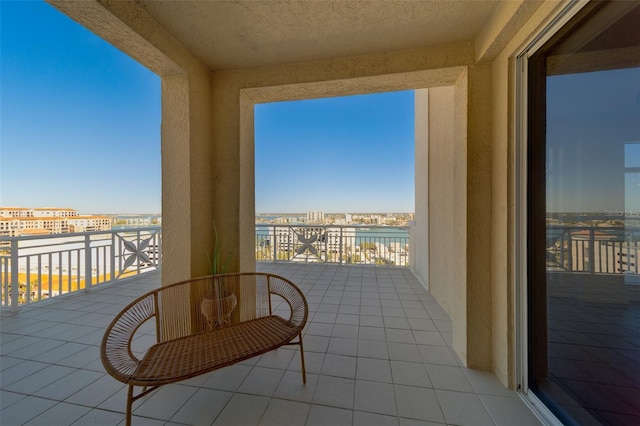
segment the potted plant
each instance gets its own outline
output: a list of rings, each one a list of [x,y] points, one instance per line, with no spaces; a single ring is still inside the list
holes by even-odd
[[[227,255],[225,261],[221,265],[221,257],[217,227],[213,220],[214,240],[213,254],[207,252],[207,256],[211,275],[211,285],[201,303],[201,311],[207,322],[209,329],[219,328],[231,324],[231,315],[237,305],[237,295],[225,288],[224,281],[219,275],[226,272],[227,265],[231,257],[231,251]]]

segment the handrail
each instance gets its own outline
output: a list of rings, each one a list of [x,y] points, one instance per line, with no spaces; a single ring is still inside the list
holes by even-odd
[[[0,286],[1,290],[0,307],[15,310],[20,306],[78,291],[86,291],[95,285],[113,282],[132,277],[161,267],[162,232],[159,226],[100,231],[30,236],[0,236]]]
[[[410,230],[408,226],[344,225],[308,225],[256,224],[256,260],[260,261],[349,264],[364,264],[382,266],[409,266]]]
[[[636,275],[640,273],[639,259],[640,251],[640,227],[634,226],[585,226],[547,225],[547,272],[580,272],[594,274],[632,274]]]

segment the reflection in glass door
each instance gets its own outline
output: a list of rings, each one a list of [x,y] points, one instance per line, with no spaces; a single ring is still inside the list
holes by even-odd
[[[566,424],[640,425],[640,141],[640,5],[636,2],[606,2],[588,6],[530,59],[530,103],[528,228],[529,382],[531,390]]]

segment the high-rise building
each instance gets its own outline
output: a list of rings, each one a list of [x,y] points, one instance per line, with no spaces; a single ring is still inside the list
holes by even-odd
[[[324,212],[322,211],[307,211],[307,222],[318,223],[323,223],[324,219]]]

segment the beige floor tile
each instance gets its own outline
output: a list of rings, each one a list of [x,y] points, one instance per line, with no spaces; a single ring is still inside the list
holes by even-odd
[[[476,426],[491,426],[495,424],[491,417],[477,395],[469,393],[440,390],[436,389],[435,392],[445,417],[445,419],[448,424]]]
[[[255,395],[272,396],[279,384],[284,374],[284,370],[258,367],[254,367],[247,376],[238,389],[239,392]]]
[[[343,355],[352,356],[356,356],[358,353],[358,340],[349,338],[335,337],[331,337],[326,352],[329,354]]]
[[[353,411],[351,410],[329,407],[318,405],[312,405],[309,414],[306,426],[351,426],[353,419]]]
[[[420,363],[414,363],[399,361],[391,361],[392,377],[395,384],[415,386],[428,388],[432,388],[431,382],[427,374],[424,364]]]
[[[526,405],[518,398],[506,397],[490,395],[479,395],[480,399],[486,407],[489,413],[497,425],[502,426],[509,426],[515,424],[523,426],[537,426],[542,424]]]
[[[10,426],[17,425],[21,425],[38,416],[43,413],[47,413],[49,409],[55,406],[57,403],[56,401],[29,396],[27,396],[11,405],[9,409],[0,411],[0,424]],[[53,416],[49,418],[53,420]]]
[[[134,403],[133,414],[144,417],[167,421],[171,419],[179,410],[193,395],[198,389],[191,387],[178,384],[172,384],[166,385],[151,394],[143,402],[139,402],[138,406]],[[123,403],[120,410],[125,411],[125,406]]]
[[[312,402],[319,375],[311,374],[307,373],[307,378],[306,383],[302,383],[302,379],[299,372],[286,371],[283,377],[274,393],[273,397],[283,399],[302,402]]]
[[[359,357],[357,360],[357,371],[356,378],[359,380],[364,380],[388,383],[392,383],[391,365],[388,360],[369,358],[365,358]]]
[[[352,356],[337,355],[331,354],[326,354],[321,372],[322,375],[350,378],[352,379],[356,377],[356,364],[357,358]]]
[[[79,390],[75,393],[68,397],[65,401],[76,404],[92,407],[96,407],[119,391],[125,388],[126,385],[116,380],[112,377],[106,374],[102,374],[98,379]]]
[[[173,422],[194,425],[199,425],[212,424],[224,408],[234,393],[204,388],[199,388],[176,413],[169,419]]]
[[[380,414],[391,415],[397,415],[397,411],[394,385],[387,383],[373,382],[360,380],[356,380],[354,410],[362,411]]]
[[[103,374],[97,372],[86,370],[82,370],[78,369],[71,372],[58,380],[35,392],[34,395],[46,398],[57,399],[64,400],[79,391],[80,391],[103,376]]]
[[[235,394],[227,404],[213,424],[215,426],[235,426],[242,425],[247,426],[258,425],[269,404],[270,399],[266,397],[253,395]]]
[[[97,409],[92,409],[86,414],[82,417],[75,421],[72,425],[75,426],[114,426],[118,425],[122,423],[124,419],[124,414],[115,412]]]
[[[276,399],[271,399],[267,408],[259,423],[260,426],[272,426],[295,425],[305,425],[311,406],[311,404],[299,402]]]
[[[385,329],[381,327],[360,326],[359,331],[358,339],[363,340],[371,340],[386,341],[386,336]],[[378,316],[373,318],[379,318]],[[382,320],[380,323],[382,324]]]
[[[354,411],[353,416],[353,426],[399,426],[399,421],[397,417],[378,414],[358,411]]]
[[[448,346],[439,346],[417,345],[421,356],[421,360],[426,364],[444,365],[451,366],[460,366],[460,364],[452,349]]]
[[[361,357],[365,357],[383,359],[389,359],[389,354],[386,342],[381,341],[361,340],[357,340],[357,355]]]
[[[469,382],[464,373],[461,367],[434,365],[427,365],[426,368],[428,374],[434,388],[438,389],[474,393],[474,389]]]
[[[414,344],[406,343],[389,343],[388,346],[389,359],[396,361],[417,362],[421,362],[422,360],[418,345]]]
[[[30,395],[62,378],[76,371],[72,368],[53,365],[49,365],[35,373],[29,375],[22,379],[15,382],[8,386],[3,386],[4,389]]]
[[[64,425],[70,425],[72,424],[87,414],[92,408],[66,403],[59,403],[24,424],[26,426],[52,426],[53,424],[52,419],[56,419],[54,424]]]
[[[423,420],[443,423],[445,420],[442,410],[435,394],[434,390],[430,389],[401,385],[394,385],[397,407],[399,416],[419,420]]]
[[[324,376],[320,376],[316,388],[313,399],[313,404],[318,404],[342,408],[351,409],[353,408],[355,385],[355,380],[343,378]]]

